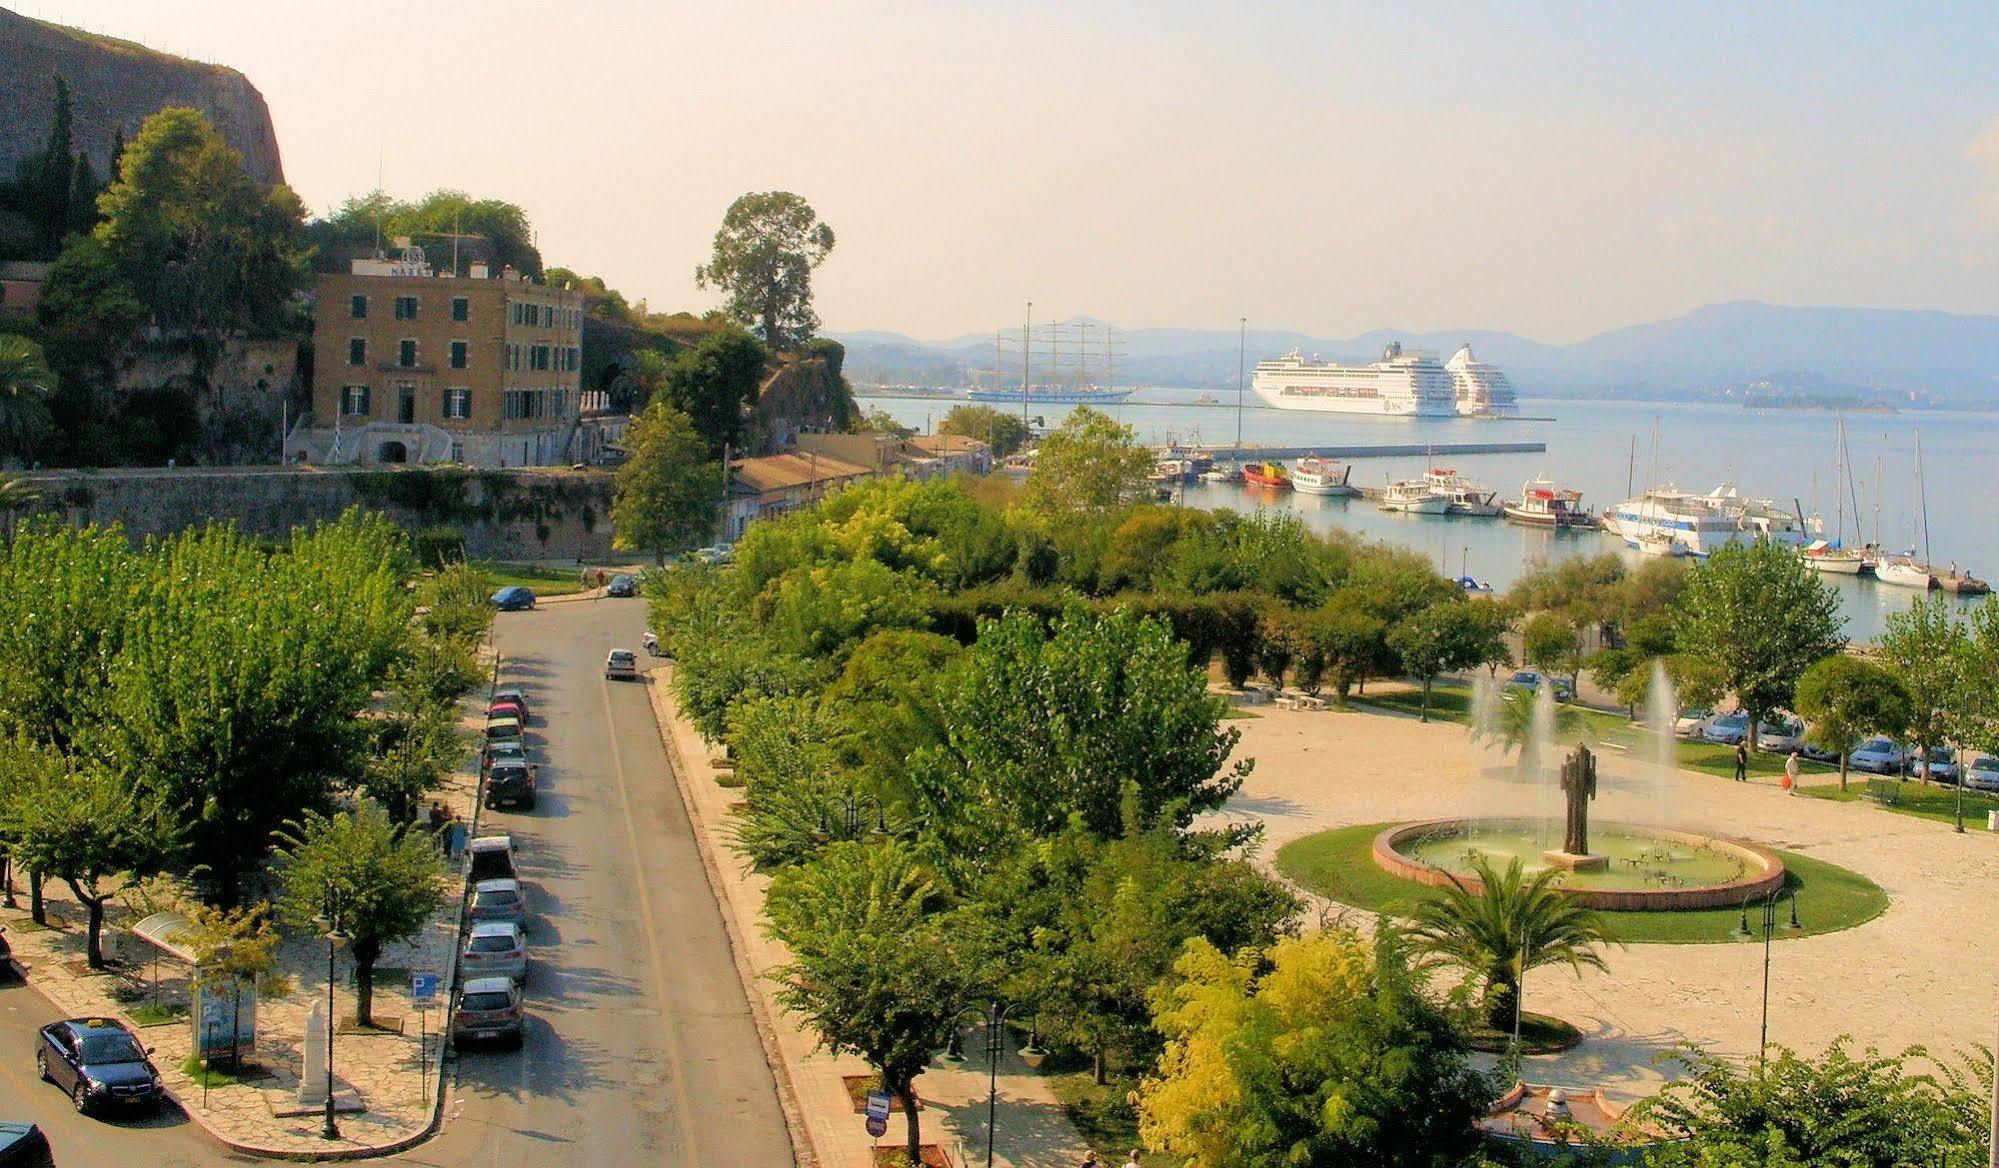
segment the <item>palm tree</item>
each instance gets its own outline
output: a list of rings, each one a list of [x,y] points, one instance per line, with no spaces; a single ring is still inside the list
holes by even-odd
[[[56,388],[56,378],[46,363],[40,346],[24,337],[0,334],[0,457],[9,456],[23,459],[54,429],[48,403]]]
[[[1506,750],[1519,750],[1515,769],[1524,773],[1537,767],[1539,763],[1534,746],[1533,726],[1536,704],[1536,691],[1517,687],[1507,689],[1493,705],[1493,715],[1488,725],[1474,723],[1471,732],[1474,740],[1495,740]],[[1581,710],[1569,703],[1555,703],[1550,734],[1555,741],[1580,741],[1588,734],[1589,726]]]
[[[1579,973],[1583,966],[1607,969],[1596,947],[1610,941],[1602,916],[1574,901],[1556,882],[1566,873],[1551,866],[1527,878],[1517,858],[1500,874],[1482,856],[1471,865],[1481,887],[1475,891],[1453,874],[1449,885],[1418,904],[1412,914],[1411,947],[1431,963],[1457,966],[1481,980],[1481,999],[1488,1025],[1501,1031],[1511,1027],[1525,970],[1566,962]]]

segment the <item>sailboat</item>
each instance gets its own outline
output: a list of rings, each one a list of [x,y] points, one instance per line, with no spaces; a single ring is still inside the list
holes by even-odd
[[[1834,482],[1837,505],[1837,526],[1834,541],[1813,540],[1799,550],[1808,566],[1820,573],[1857,576],[1874,569],[1873,547],[1849,548],[1844,545],[1844,520],[1847,492],[1852,490],[1843,417],[1837,421],[1837,448],[1838,466],[1836,478],[1844,480],[1844,491],[1839,481]],[[1800,507],[1800,529],[1804,530],[1804,521]],[[1859,518],[1856,497],[1856,524]]]
[[[1922,469],[1922,448],[1919,430],[1915,437],[1917,482],[1923,540],[1923,556],[1919,559],[1912,549],[1905,554],[1887,557],[1875,566],[1875,576],[1883,583],[1926,590],[1939,589],[1961,594],[1979,594],[1989,592],[1991,587],[1984,581],[1958,570],[1954,564],[1944,571],[1938,571],[1929,557],[1926,487]]]

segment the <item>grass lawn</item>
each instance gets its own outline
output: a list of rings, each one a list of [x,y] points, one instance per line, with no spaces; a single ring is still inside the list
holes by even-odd
[[[1522,1010],[1520,1021],[1520,1038],[1523,1053],[1531,1055],[1555,1053],[1572,1048],[1584,1037],[1576,1026],[1556,1017]],[[1512,1030],[1490,1030],[1481,1025],[1467,1031],[1467,1040],[1473,1049],[1488,1053],[1504,1053],[1512,1043]]]
[[[1108,1165],[1123,1164],[1127,1151],[1138,1146],[1138,1124],[1136,1110],[1126,1099],[1139,1086],[1135,1076],[1111,1074],[1107,1084],[1098,1086],[1086,1064],[1083,1070],[1048,1075],[1044,1065],[1044,1074],[1048,1084],[1086,1144],[1098,1153],[1099,1162]],[[1172,1158],[1149,1152],[1140,1159],[1145,1168],[1164,1168],[1173,1163]]]
[[[1428,889],[1387,873],[1372,861],[1372,838],[1390,824],[1376,823],[1331,830],[1291,842],[1277,851],[1276,864],[1280,872],[1312,892],[1366,911],[1403,915]],[[1787,888],[1795,895],[1801,930],[1779,930],[1777,940],[1854,928],[1878,916],[1888,908],[1888,897],[1878,886],[1858,873],[1793,852],[1776,850],[1787,866]],[[1731,934],[1741,920],[1739,908],[1669,912],[1604,912],[1611,936],[1627,943],[1717,943],[1734,941]],[[1789,919],[1789,902],[1779,905],[1780,919]]]
[[[1578,706],[1594,741],[1627,749],[1650,748],[1641,741],[1648,732],[1622,715]],[[1705,742],[1681,740],[1676,744],[1679,767],[1727,778],[1733,778],[1734,747]],[[1430,709],[1431,719],[1470,724],[1471,695],[1468,686],[1439,684],[1433,688]],[[1422,698],[1419,690],[1355,697],[1355,703],[1374,706],[1412,715],[1420,714]],[[1775,777],[1783,773],[1785,756],[1760,751],[1751,753],[1748,769],[1750,776]],[[1838,768],[1801,759],[1803,773],[1834,773]]]
[[[191,1054],[182,1065],[182,1072],[192,1078],[196,1086],[219,1087],[235,1085],[243,1080],[220,1065],[213,1062],[206,1068],[202,1067],[200,1059]]]
[[[135,1025],[143,1027],[159,1025],[187,1018],[187,1007],[180,1003],[161,1004],[149,1002],[140,1005],[128,1011],[128,1015]]]
[[[1897,803],[1884,805],[1885,810],[1946,822],[1954,822],[1957,791],[1954,787],[1926,784],[1914,779],[1899,782]],[[1880,777],[1856,773],[1850,776],[1849,789],[1842,793],[1836,785],[1801,787],[1800,794],[1807,797],[1843,802],[1859,801],[1864,797],[1867,781]],[[1968,830],[1984,831],[1987,811],[1999,810],[1999,800],[1990,795],[1966,789],[1963,793],[1963,813]]]
[[[579,581],[578,569],[553,568],[534,564],[517,564],[478,560],[469,564],[482,575],[491,590],[518,585],[530,588],[539,597],[573,594],[584,590]]]

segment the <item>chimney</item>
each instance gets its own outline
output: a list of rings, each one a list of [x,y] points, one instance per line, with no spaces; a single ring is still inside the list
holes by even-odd
[[[469,275],[471,279],[481,280],[489,278],[489,271],[487,263],[483,261],[474,261],[469,266]]]

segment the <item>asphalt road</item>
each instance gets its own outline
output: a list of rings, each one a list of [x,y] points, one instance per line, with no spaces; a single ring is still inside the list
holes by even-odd
[[[536,811],[492,813],[486,826],[513,834],[531,899],[530,1027],[524,1051],[464,1051],[448,1072],[453,1078],[444,1131],[425,1146],[377,1163],[484,1168],[637,1168],[654,1165],[777,1168],[795,1163],[771,1078],[643,686],[605,681],[600,667],[608,647],[636,647],[643,624],[642,600],[604,600],[550,605],[536,612],[499,615],[496,630],[506,678],[527,685],[534,710],[529,732],[542,786]],[[223,1150],[172,1107],[153,1117],[109,1123],[76,1117],[59,1091],[34,1079],[33,1030],[59,1014],[26,985],[0,984],[0,1118],[34,1120],[49,1129],[61,1168],[186,1168],[251,1162]]]

